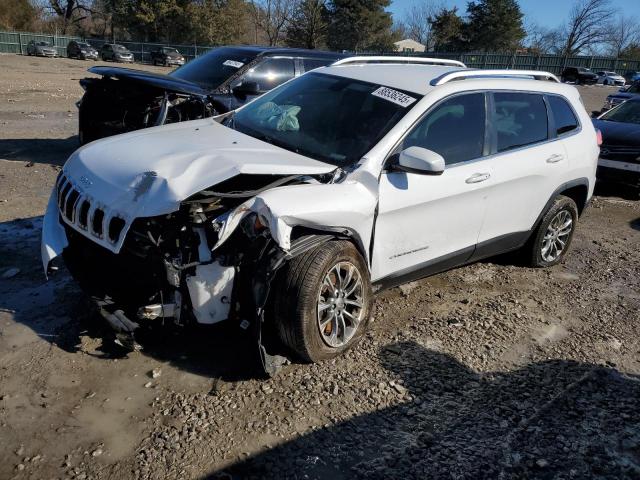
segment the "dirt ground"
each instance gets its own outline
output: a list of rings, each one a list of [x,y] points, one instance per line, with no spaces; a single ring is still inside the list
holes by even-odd
[[[46,281],[40,264],[39,233],[46,201],[60,167],[77,145],[77,101],[83,93],[77,82],[93,62],[0,55],[0,478],[121,478],[466,478],[538,478],[543,479],[640,478],[640,203],[634,193],[603,186],[580,223],[566,263],[546,270],[524,268],[503,257],[461,268],[382,293],[375,302],[373,326],[358,347],[339,359],[317,365],[293,364],[267,382],[255,378],[246,364],[247,348],[227,326],[188,331],[166,328],[151,332],[141,339],[142,351],[124,356],[103,324],[92,317],[78,288],[63,270]],[[584,87],[581,92],[588,111],[601,107],[609,87]],[[165,72],[162,67],[134,66]]]

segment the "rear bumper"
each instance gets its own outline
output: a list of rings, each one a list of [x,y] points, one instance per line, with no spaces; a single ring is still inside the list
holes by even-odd
[[[610,181],[636,187],[640,187],[640,164],[631,163],[604,159],[598,159],[597,178],[600,180]]]

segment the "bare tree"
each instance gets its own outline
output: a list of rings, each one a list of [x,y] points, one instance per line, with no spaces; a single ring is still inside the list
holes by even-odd
[[[288,23],[289,22],[297,4],[296,0],[251,0],[249,7],[250,14],[254,24],[255,34],[255,42],[258,43],[259,34],[263,32],[270,46],[277,45],[283,37]]]
[[[608,32],[606,40],[607,48],[607,53],[613,56],[619,57],[622,52],[634,44],[640,43],[640,25],[636,17],[628,17],[623,14],[619,14],[616,18],[611,21],[608,27]]]
[[[62,21],[62,34],[66,33],[69,26],[80,23],[83,20],[89,17],[92,11],[88,2],[80,0],[49,0],[49,9]]]
[[[575,55],[584,50],[594,50],[607,39],[608,31],[608,25],[614,15],[615,11],[611,6],[610,0],[576,0],[571,10],[567,24],[562,30],[562,43],[559,53],[566,55]]]
[[[525,26],[526,36],[524,43],[527,48],[533,53],[539,54],[550,53],[558,52],[559,31],[546,28],[534,22],[526,22]]]
[[[402,30],[407,37],[424,45],[427,50],[431,50],[434,43],[431,21],[429,21],[445,8],[445,3],[441,0],[422,0],[421,3],[414,4],[406,11],[403,18],[400,23]]]

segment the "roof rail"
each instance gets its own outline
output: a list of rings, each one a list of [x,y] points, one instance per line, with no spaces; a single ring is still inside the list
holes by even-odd
[[[554,81],[560,84],[560,80],[552,73],[542,71],[526,70],[485,70],[479,69],[477,70],[469,69],[467,70],[460,70],[448,72],[430,81],[430,85],[437,86],[455,80],[461,80],[473,78],[485,78],[489,77],[506,78],[532,78],[536,80]]]
[[[466,68],[465,64],[456,60],[423,57],[393,56],[389,55],[387,56],[361,56],[347,57],[339,60],[333,63],[332,66],[359,63],[399,63],[403,64],[407,63],[414,64],[423,64],[447,66],[456,66]]]

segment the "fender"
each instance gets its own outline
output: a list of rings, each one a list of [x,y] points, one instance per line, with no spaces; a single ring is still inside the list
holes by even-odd
[[[531,232],[535,231],[535,230],[539,225],[543,217],[549,209],[553,203],[556,197],[562,193],[562,192],[574,187],[583,186],[587,188],[587,193],[589,190],[589,181],[586,177],[582,177],[577,179],[572,180],[563,184],[554,191],[538,216],[536,220],[531,228]],[[581,210],[578,204],[580,214],[586,209],[589,199],[587,198],[584,205]]]

